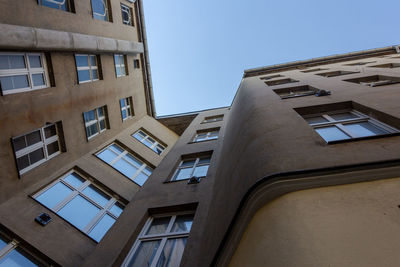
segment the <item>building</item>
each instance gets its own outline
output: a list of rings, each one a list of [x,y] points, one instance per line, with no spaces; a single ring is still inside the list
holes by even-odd
[[[328,264],[334,266],[396,266],[400,259],[395,249],[400,239],[400,216],[398,192],[400,185],[400,107],[400,52],[398,46],[388,47],[246,70],[231,106],[160,117],[155,114],[144,22],[142,1],[80,0],[2,0],[0,4],[0,130],[0,266],[50,266],[319,266]]]

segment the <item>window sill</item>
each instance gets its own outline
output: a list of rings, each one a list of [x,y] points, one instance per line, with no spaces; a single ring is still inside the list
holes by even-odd
[[[389,137],[396,136],[400,136],[400,132],[396,132],[398,133],[392,133],[380,135],[371,136],[355,138],[341,140],[331,141],[327,142],[324,140],[328,145],[335,144],[346,143],[355,141],[359,141],[373,139]]]

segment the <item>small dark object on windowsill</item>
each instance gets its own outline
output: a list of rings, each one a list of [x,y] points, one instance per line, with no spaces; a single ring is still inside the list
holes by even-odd
[[[330,91],[322,90],[317,90],[315,94],[315,96],[319,97],[320,96],[326,96],[331,94],[331,93]]]
[[[188,180],[188,184],[196,184],[200,182],[200,177],[193,176]]]
[[[52,221],[52,220],[49,214],[45,213],[41,213],[40,215],[35,218],[35,221],[41,225],[44,226],[48,224],[48,223]]]

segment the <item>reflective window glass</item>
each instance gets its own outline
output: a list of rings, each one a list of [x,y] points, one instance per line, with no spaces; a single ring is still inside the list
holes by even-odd
[[[115,219],[110,216],[106,214],[97,224],[89,234],[89,236],[99,242],[111,227],[115,222]]]
[[[77,195],[74,199],[67,203],[58,213],[61,216],[75,226],[80,229],[82,229],[89,224],[89,222],[99,213],[99,209],[81,196]]]
[[[340,140],[349,139],[351,138],[342,131],[336,127],[334,126],[328,126],[330,127],[325,127],[317,128],[315,129],[317,133],[319,133],[327,142]]]
[[[38,201],[47,207],[52,208],[53,208],[58,204],[64,199],[71,194],[72,190],[61,182],[58,182],[50,188],[45,191],[37,197],[36,198],[37,202]]]
[[[165,233],[169,224],[171,217],[169,216],[170,217],[166,217],[154,218],[149,228],[146,233],[146,235],[150,235],[157,234]]]

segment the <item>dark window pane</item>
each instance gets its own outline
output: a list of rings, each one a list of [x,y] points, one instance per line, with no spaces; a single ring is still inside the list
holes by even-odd
[[[321,137],[323,137],[327,142],[331,141],[335,141],[340,140],[350,139],[350,137],[342,131],[336,127],[335,126],[331,126],[329,127],[317,128],[315,129],[317,133],[319,133]]]
[[[167,228],[171,218],[169,215],[168,217],[154,218],[149,228],[146,233],[146,235],[161,234],[166,232]]]
[[[84,113],[84,116],[85,122],[88,122],[96,119],[95,114],[95,110],[91,110],[89,111]]]
[[[43,74],[34,74],[32,75],[33,85],[36,86],[41,86],[45,85],[45,82]]]
[[[85,181],[85,179],[84,179],[77,174],[75,173],[71,173],[62,180],[66,181],[69,185],[71,185],[76,188],[79,188]]]
[[[101,130],[107,129],[106,128],[106,124],[104,119],[99,121],[100,129]]]
[[[99,79],[98,75],[98,71],[96,70],[92,70],[92,79],[94,80],[98,80]]]
[[[212,158],[208,157],[206,158],[201,158],[199,159],[199,163],[197,164],[205,164],[210,163],[210,159]]]
[[[97,125],[97,123],[95,123],[91,125],[86,128],[87,132],[87,136],[90,137],[98,133],[99,131]]]
[[[50,125],[52,126],[48,126],[44,128],[44,130],[45,138],[49,138],[49,137],[57,135],[56,126],[54,125]]]
[[[107,204],[110,198],[110,197],[94,186],[92,185],[90,185],[83,190],[83,194],[85,195],[103,207]]]
[[[33,68],[40,68],[42,67],[41,60],[41,56],[39,55],[29,55],[29,59],[30,67]]]
[[[344,112],[346,113],[342,113],[329,115],[330,117],[337,121],[341,120],[345,120],[358,118],[360,117],[354,114],[349,112]]]
[[[23,55],[10,55],[12,56],[7,56],[9,57],[10,67],[13,69],[25,69],[26,67],[24,57]]]
[[[195,162],[195,160],[184,160],[181,165],[183,167],[193,166]]]
[[[92,219],[96,216],[99,211],[99,209],[88,201],[79,195],[72,200],[63,207],[58,213],[61,216],[72,224],[78,228],[82,230],[86,226],[87,226]]]
[[[111,227],[115,222],[115,219],[114,219],[110,216],[106,214],[97,224],[92,230],[89,234],[89,236],[99,242]]]
[[[48,189],[36,198],[37,202],[38,201],[47,207],[51,209],[53,208],[68,196],[71,194],[72,190],[61,182],[59,182],[54,185]]]
[[[41,135],[40,130],[36,130],[38,131],[35,131],[26,135],[27,145],[29,146],[37,143],[41,141],[42,139]]]
[[[90,74],[89,70],[79,70],[78,73],[78,78],[79,82],[90,81]]]
[[[153,260],[161,241],[159,240],[155,240],[157,241],[147,241],[141,242],[139,246],[128,265],[128,267],[145,266],[150,266]]]
[[[0,55],[0,70],[7,69],[11,68],[10,67],[9,59],[7,55]]]
[[[321,116],[315,116],[317,117],[306,118],[305,120],[310,124],[319,123],[327,122],[329,121]]]
[[[44,148],[40,148],[30,153],[29,154],[30,163],[31,165],[45,158],[44,152],[43,149]]]
[[[172,228],[172,232],[189,232],[192,226],[193,219],[194,215],[192,214],[188,214],[190,215],[181,215],[177,216],[173,226]]]
[[[97,66],[97,60],[95,55],[91,55],[90,58],[90,63],[92,67],[95,66],[93,67]]]
[[[20,136],[22,137],[14,138],[13,141],[14,150],[17,151],[18,151],[26,147],[27,146],[25,140],[25,136]]]
[[[47,149],[48,153],[49,156],[59,151],[60,151],[58,141],[54,141],[56,142],[50,143],[51,144],[47,145]]]
[[[18,158],[17,160],[18,170],[21,170],[29,166],[30,165],[29,161],[29,157],[28,155],[24,155],[24,156]]]
[[[187,236],[183,238],[176,238],[168,239],[162,251],[159,259],[157,263],[156,267],[179,267],[180,263],[183,253],[187,240]]]
[[[2,90],[10,90],[15,89],[28,88],[30,87],[29,84],[27,75],[17,75],[15,76],[8,76],[0,77],[0,81]]]

